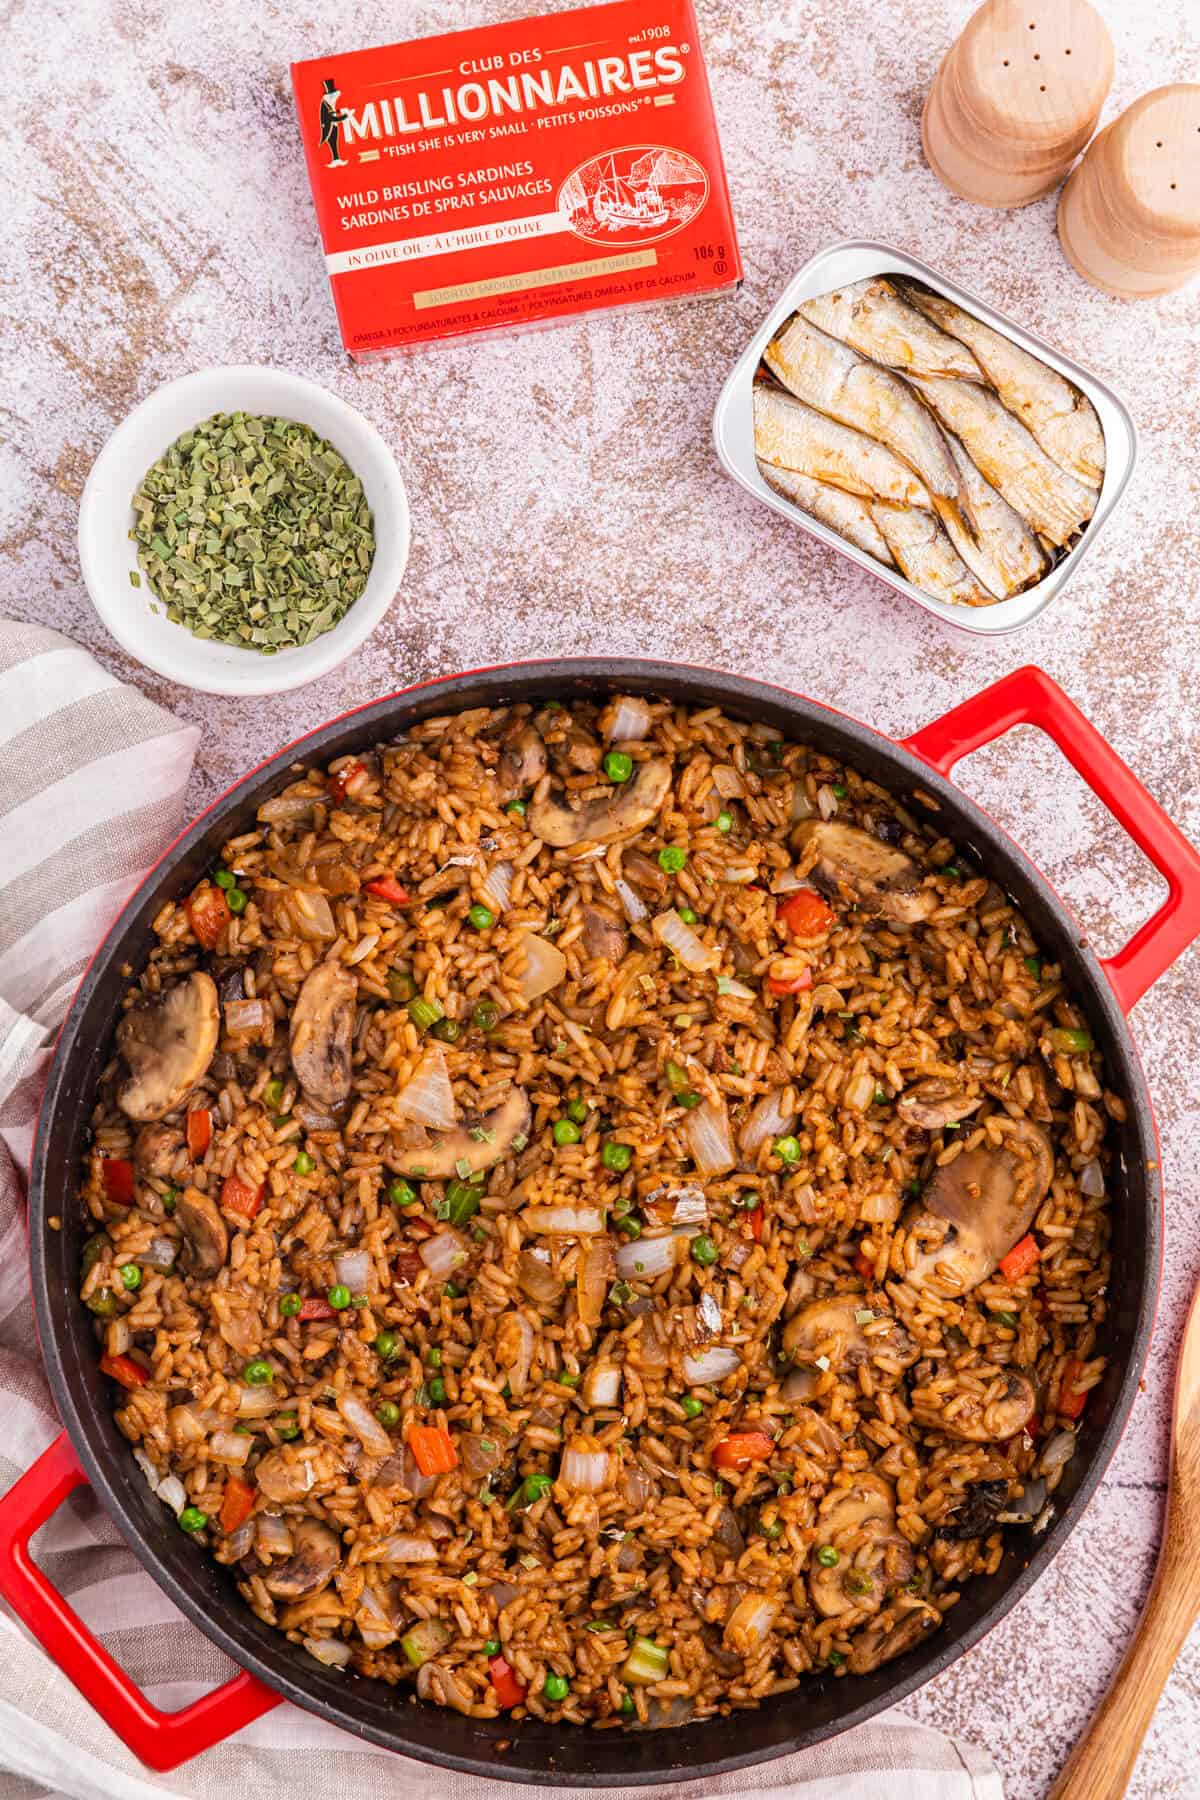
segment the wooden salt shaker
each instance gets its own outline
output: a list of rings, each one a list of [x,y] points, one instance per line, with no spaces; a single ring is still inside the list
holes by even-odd
[[[1058,208],[1058,231],[1063,250],[1077,272],[1100,289],[1122,298],[1149,297],[1169,292],[1200,272],[1200,84],[1177,84],[1160,88],[1141,97],[1095,139],[1065,187]]]
[[[985,0],[943,59],[927,98],[920,125],[925,155],[935,174],[953,194],[996,209],[1023,206],[1055,188],[1091,137],[1113,79],[1113,45],[1103,19],[1086,0]]]

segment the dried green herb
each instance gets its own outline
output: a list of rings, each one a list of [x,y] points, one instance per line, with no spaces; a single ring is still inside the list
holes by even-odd
[[[180,436],[146,474],[132,499],[139,564],[168,617],[200,637],[269,654],[311,642],[336,625],[365,590],[374,554],[373,523],[362,484],[339,453],[308,426],[291,420],[236,413],[215,415]]]

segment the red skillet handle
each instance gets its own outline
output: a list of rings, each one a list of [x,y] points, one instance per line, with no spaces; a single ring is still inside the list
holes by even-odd
[[[78,1464],[66,1433],[61,1434],[0,1501],[0,1592],[50,1657],[131,1751],[152,1770],[168,1771],[219,1742],[280,1703],[280,1697],[245,1671],[177,1713],[156,1709],[115,1662],[30,1558],[29,1538],[86,1478]]]
[[[1046,732],[1168,882],[1169,894],[1161,907],[1116,954],[1102,962],[1121,1006],[1126,1013],[1200,933],[1200,856],[1107,742],[1052,679],[1036,666],[1024,666],[905,739],[902,746],[947,776],[963,756],[987,744],[1017,725],[1030,723]]]

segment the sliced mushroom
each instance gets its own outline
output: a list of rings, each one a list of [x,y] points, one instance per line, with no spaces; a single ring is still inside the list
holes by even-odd
[[[830,898],[854,903],[869,913],[882,914],[899,923],[914,924],[926,919],[938,903],[935,894],[923,886],[923,874],[918,864],[905,853],[884,844],[864,830],[832,821],[809,819],[800,825],[794,838],[802,852],[816,846],[816,859],[809,872],[812,883]]]
[[[821,1353],[828,1355],[832,1368],[854,1370],[868,1357],[883,1353],[907,1368],[917,1359],[918,1349],[907,1330],[890,1315],[868,1306],[861,1295],[827,1297],[811,1302],[793,1316],[785,1328],[782,1342],[784,1351],[793,1362],[812,1364]],[[873,1321],[858,1321],[857,1313],[871,1311],[875,1321],[887,1320],[888,1330],[869,1333],[863,1328]]]
[[[973,1115],[982,1104],[983,1096],[969,1097],[964,1090],[948,1079],[931,1076],[917,1083],[897,1099],[895,1106],[896,1113],[907,1123],[929,1131],[934,1131]]]
[[[1036,1411],[1036,1394],[1032,1383],[1025,1375],[1013,1369],[1000,1378],[999,1392],[994,1392],[995,1382],[983,1396],[972,1395],[948,1418],[936,1407],[922,1405],[914,1391],[912,1412],[914,1421],[923,1428],[937,1430],[955,1438],[973,1442],[1004,1442],[1021,1432]]]
[[[799,1447],[807,1454],[818,1452],[823,1455],[841,1456],[845,1448],[845,1440],[822,1415],[810,1406],[800,1405],[795,1409],[793,1425],[804,1428],[806,1434]]]
[[[933,1611],[919,1607],[907,1613],[893,1626],[872,1627],[856,1635],[847,1659],[847,1666],[852,1674],[865,1674],[900,1655],[923,1639],[940,1622]]]
[[[207,1072],[215,1052],[219,1033],[219,1006],[216,986],[208,974],[198,970],[182,981],[130,1010],[123,1018],[117,1032],[117,1045],[131,1072],[117,1094],[118,1106],[131,1118],[141,1121],[157,1121],[176,1109]]]
[[[139,1130],[134,1140],[133,1159],[141,1171],[152,1177],[165,1178],[173,1172],[176,1160],[185,1145],[184,1133],[179,1127],[160,1123],[149,1123]]]
[[[993,1273],[1001,1258],[1026,1234],[1048,1190],[1053,1172],[1053,1152],[1044,1131],[1026,1119],[1015,1122],[999,1146],[981,1144],[936,1169],[920,1203],[905,1215],[904,1224],[909,1236],[930,1241],[932,1246],[920,1252],[906,1279],[919,1288],[928,1283],[940,1283],[943,1292],[956,1295],[968,1292]]]
[[[883,1604],[889,1588],[908,1579],[914,1566],[911,1547],[896,1529],[896,1495],[889,1481],[866,1471],[818,1518],[818,1544],[809,1566],[809,1590],[815,1607],[825,1618],[837,1617],[854,1610],[876,1612]],[[831,1568],[821,1561],[820,1550],[830,1548],[837,1550],[837,1560]]]
[[[406,1146],[391,1163],[397,1173],[428,1179],[447,1179],[456,1175],[461,1179],[482,1173],[524,1145],[516,1141],[527,1137],[531,1121],[530,1105],[524,1090],[514,1088],[498,1106],[485,1114],[468,1114],[461,1125],[453,1131],[429,1135],[427,1142]]]
[[[290,1033],[292,1067],[307,1097],[322,1107],[337,1108],[349,1097],[357,983],[352,974],[340,964],[327,962],[318,965],[306,976],[293,1009]]]
[[[327,1585],[341,1562],[341,1542],[337,1534],[321,1521],[304,1517],[292,1529],[294,1552],[287,1561],[274,1567],[263,1579],[267,1591],[276,1599],[294,1601],[318,1592]]]
[[[278,1449],[265,1454],[254,1470],[256,1483],[261,1494],[269,1501],[281,1506],[299,1503],[317,1486],[332,1481],[342,1473],[341,1457],[331,1444],[322,1443],[294,1458],[286,1449]]]
[[[175,1216],[184,1234],[185,1243],[184,1260],[188,1268],[197,1275],[212,1276],[225,1264],[228,1248],[228,1231],[214,1200],[193,1186],[188,1186],[177,1196]]]
[[[497,785],[501,801],[508,801],[535,785],[545,772],[547,764],[546,747],[541,737],[533,726],[526,721],[521,721],[508,729],[503,738],[497,770]]]
[[[614,964],[621,962],[629,940],[620,915],[611,907],[602,903],[587,903],[581,909],[584,948],[589,957],[606,960]]]
[[[666,759],[654,758],[639,765],[632,780],[574,810],[567,805],[561,794],[551,794],[529,806],[526,818],[530,830],[545,843],[556,848],[570,847],[582,842],[605,842],[635,834],[646,827],[659,812],[671,785],[671,765]]]

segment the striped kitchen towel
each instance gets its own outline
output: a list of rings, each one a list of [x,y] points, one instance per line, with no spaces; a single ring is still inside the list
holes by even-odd
[[[39,1361],[27,1288],[22,1182],[28,1167],[38,1095],[55,1033],[87,960],[120,906],[178,829],[198,734],[102,670],[91,657],[51,630],[0,620],[0,945],[0,1492],[5,1491],[59,1432]],[[251,1793],[259,1800],[293,1800],[299,1790],[334,1800],[495,1800],[498,1784],[424,1766],[366,1745],[286,1703],[202,1756],[163,1776],[144,1770],[11,1617],[0,1608],[0,1800],[219,1800]],[[75,1493],[38,1535],[38,1562],[155,1705],[174,1711],[229,1678],[231,1665],[155,1586],[86,1489]],[[879,1800],[1003,1800],[999,1777],[985,1751],[890,1713],[807,1754],[739,1774],[669,1785],[671,1800]],[[667,1795],[664,1788],[609,1790],[610,1800]],[[529,1800],[551,1800],[551,1789],[525,1788]]]

